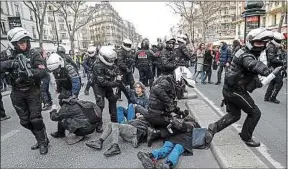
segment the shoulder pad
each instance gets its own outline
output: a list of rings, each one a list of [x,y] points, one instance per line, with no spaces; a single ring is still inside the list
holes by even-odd
[[[68,72],[69,76],[72,77],[77,77],[78,75],[77,71],[75,69],[72,65],[68,64],[66,64],[65,67]]]
[[[245,53],[246,52],[242,49],[239,49],[235,54],[234,53],[235,57],[239,58],[241,55]]]

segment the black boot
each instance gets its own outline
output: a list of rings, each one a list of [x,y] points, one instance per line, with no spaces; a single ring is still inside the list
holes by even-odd
[[[94,149],[99,150],[101,150],[103,145],[103,141],[99,140],[94,140],[96,141],[91,141],[87,143],[86,142],[86,146],[87,146]]]
[[[153,155],[150,153],[145,153],[140,151],[137,153],[137,157],[141,162],[142,164],[145,169],[152,169],[156,168],[156,162],[157,161],[153,160]]]
[[[57,138],[64,138],[65,136],[65,129],[62,123],[63,122],[58,122],[57,129],[57,131],[50,134],[52,137]]]
[[[273,103],[278,104],[281,102],[275,98],[277,97],[277,96],[279,92],[280,91],[274,90],[269,101]]]
[[[103,154],[107,157],[110,157],[121,153],[121,152],[120,148],[118,144],[115,143],[111,145],[111,147]]]
[[[241,133],[239,133],[240,137],[241,137],[242,141],[244,141],[245,144],[250,147],[258,147],[262,144],[259,142],[257,142],[252,139],[252,138],[247,140],[242,137]]]
[[[96,132],[101,133],[103,132],[103,122],[99,122],[96,127]]]
[[[152,143],[152,141],[160,137],[161,135],[160,130],[158,130],[148,127],[147,138],[147,146],[150,147],[151,147]]]
[[[35,132],[35,136],[38,142],[40,154],[43,155],[47,154],[48,152],[48,143],[49,143],[47,135],[45,129],[40,130],[42,131],[33,131]]]

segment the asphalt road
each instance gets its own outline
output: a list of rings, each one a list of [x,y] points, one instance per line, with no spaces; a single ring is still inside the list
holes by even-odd
[[[105,141],[102,151],[96,151],[85,146],[85,142],[99,137],[100,133],[94,133],[89,136],[90,138],[74,145],[67,145],[64,139],[56,139],[51,137],[50,133],[56,131],[56,122],[52,122],[49,118],[49,114],[47,111],[42,113],[50,142],[49,153],[46,155],[39,155],[39,151],[37,150],[32,151],[30,148],[36,141],[31,133],[19,124],[19,119],[11,103],[10,96],[8,95],[3,97],[4,106],[7,114],[11,116],[11,119],[1,122],[1,168],[79,168],[142,168],[142,166],[136,155],[138,151],[143,151],[147,152],[153,149],[158,148],[162,145],[161,141],[153,144],[151,148],[147,148],[146,144],[142,144],[135,150],[131,145],[120,140],[121,155],[108,158],[104,157],[103,153],[109,148],[110,140]],[[181,157],[177,168],[220,168],[210,150],[194,150],[194,156],[189,156]],[[79,98],[85,100],[95,101],[92,89],[90,89],[90,95],[86,97],[83,93],[84,88],[82,88]],[[109,114],[106,107],[103,112],[104,126],[109,120]],[[52,86],[51,88],[54,103],[58,102],[57,97]],[[118,105],[127,106],[126,98],[124,101],[118,103]],[[181,108],[185,109],[184,100],[179,103]],[[135,77],[138,78],[138,74],[136,70]],[[83,82],[86,83],[86,78],[83,78]],[[106,106],[107,108],[107,99],[106,101]]]
[[[264,95],[266,91],[267,87],[256,89],[251,95],[260,109],[262,113],[261,118],[254,132],[255,140],[262,142],[263,147],[257,149],[266,157],[267,157],[270,162],[275,163],[279,168],[279,163],[286,168],[287,164],[287,80],[284,80],[284,84],[277,98],[282,103],[278,104],[275,104],[267,102],[264,102]],[[222,78],[222,82],[220,85],[208,84],[204,85],[200,83],[200,79],[198,80],[197,87],[201,92],[206,97],[216,105],[220,108],[220,105],[223,98],[222,93],[224,70],[223,72]],[[242,113],[241,119],[236,123],[240,130],[243,123],[246,117],[246,113]],[[213,71],[211,81],[216,82],[217,78],[216,71]],[[223,112],[225,112],[224,108],[221,108]],[[194,68],[190,69],[194,71]]]

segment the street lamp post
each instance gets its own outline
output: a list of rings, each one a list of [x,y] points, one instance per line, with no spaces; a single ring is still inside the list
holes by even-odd
[[[243,16],[245,19],[244,37],[244,43],[246,43],[246,36],[251,29],[254,29],[260,27],[260,16],[266,15],[264,14],[266,13],[265,9],[261,9],[264,5],[263,1],[259,0],[260,1],[247,0],[246,3],[245,10],[242,14],[242,18]]]

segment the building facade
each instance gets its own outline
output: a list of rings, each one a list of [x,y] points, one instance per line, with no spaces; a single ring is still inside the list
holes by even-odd
[[[287,33],[287,10],[285,14],[281,11],[286,11],[282,9],[286,7],[284,6],[287,6],[287,2],[283,1],[272,1],[274,2],[265,1],[264,3],[264,7],[263,7],[266,11],[266,15],[260,17],[260,26],[268,29],[273,31],[277,31],[281,19],[281,15],[284,15],[284,20],[281,28],[281,32],[283,33]],[[245,2],[237,2],[236,14],[233,20],[234,25],[236,30],[235,39],[239,39],[243,44],[245,42],[244,41],[245,19],[240,15],[245,11],[244,6],[245,8]]]
[[[7,32],[10,30],[8,17],[20,17],[22,26],[24,28],[30,33],[32,37],[34,42],[39,42],[39,38],[36,26],[35,15],[34,17],[34,12],[27,7],[23,2],[19,1],[1,1],[1,48],[8,45],[7,36]],[[50,33],[50,26],[47,17],[44,19],[43,38],[43,42],[49,42],[52,36]]]
[[[142,38],[139,34],[136,33],[135,26],[130,22],[122,19],[118,13],[112,6],[109,2],[101,2],[100,4],[96,4],[97,11],[94,15],[92,20],[88,23],[90,31],[91,39],[96,46],[103,45],[111,44],[119,46],[125,38],[129,38],[133,43],[136,43],[143,39]]]

